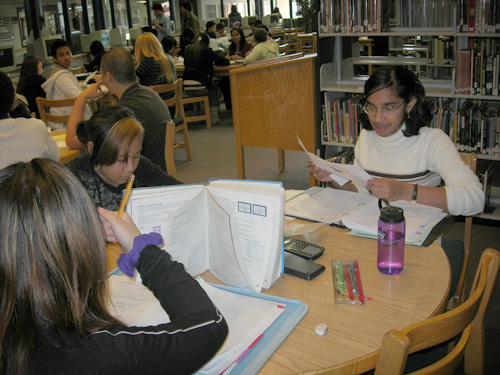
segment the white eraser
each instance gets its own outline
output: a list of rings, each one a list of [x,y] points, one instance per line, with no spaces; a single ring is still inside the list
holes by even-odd
[[[316,326],[315,331],[316,335],[322,336],[326,334],[328,329],[327,325],[325,324],[320,324]]]

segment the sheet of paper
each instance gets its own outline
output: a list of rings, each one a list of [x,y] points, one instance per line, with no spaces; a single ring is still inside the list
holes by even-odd
[[[394,201],[391,205],[403,208],[406,223],[405,238],[406,241],[411,241],[420,230],[426,227],[428,223],[432,222],[439,218],[443,219],[446,215],[441,209],[429,206],[419,204],[413,205],[406,201]],[[351,229],[356,229],[376,235],[378,230],[378,218],[380,214],[380,210],[378,206],[378,201],[376,198],[374,201],[370,201],[365,205],[359,207],[351,211],[343,217],[343,221],[344,225]]]
[[[329,188],[325,188],[318,193],[305,198],[299,197],[286,203],[285,208],[285,214],[298,217],[331,224],[332,223],[339,224],[345,214],[358,206],[363,205],[372,200],[378,201],[374,197],[352,192]]]
[[[213,302],[224,316],[229,326],[229,334],[228,338],[216,357],[212,360],[198,372],[209,375],[214,374],[219,374],[223,371],[245,351],[278,317],[282,313],[284,309],[276,304],[275,302],[234,293],[217,288],[207,283],[203,280],[197,279],[205,290]]]
[[[171,322],[168,314],[164,311],[159,302],[150,290],[141,284],[125,276],[119,276],[113,275],[108,278],[108,283],[111,293],[111,306],[110,311],[112,311],[114,316],[128,326],[135,326],[156,325]]]
[[[365,186],[367,185],[367,181],[372,178],[369,174],[360,167],[354,164],[350,164],[334,163],[326,161],[312,153],[307,151],[301,140],[297,136],[297,141],[302,148],[317,167],[323,170],[325,170],[333,174],[338,175],[344,179],[351,180]]]

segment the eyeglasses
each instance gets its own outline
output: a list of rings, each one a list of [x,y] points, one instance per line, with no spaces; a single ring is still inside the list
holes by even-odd
[[[378,109],[373,105],[366,103],[360,107],[367,115],[374,115],[378,112],[385,115],[390,115],[392,114],[404,104],[405,104],[404,100],[402,103],[396,106],[397,105],[392,105],[384,106],[383,108],[379,109]]]

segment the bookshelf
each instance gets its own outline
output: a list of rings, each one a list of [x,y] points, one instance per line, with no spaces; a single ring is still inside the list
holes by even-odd
[[[441,1],[425,0],[410,2],[399,0],[368,0],[360,1],[338,0],[319,0],[319,87],[322,107],[321,142],[325,150],[325,158],[343,149],[353,148],[360,130],[355,123],[359,110],[355,104],[362,95],[365,81],[369,78],[366,67],[376,67],[384,65],[403,65],[417,74],[423,84],[434,111],[433,127],[439,127],[448,134],[461,153],[477,153],[480,164],[492,163],[500,172],[500,3],[493,1],[445,0]],[[500,220],[500,178],[493,173],[492,198],[489,205],[497,206],[495,212],[482,216],[489,219]],[[386,48],[375,49],[371,56],[361,56],[358,40],[362,36],[384,43]]]

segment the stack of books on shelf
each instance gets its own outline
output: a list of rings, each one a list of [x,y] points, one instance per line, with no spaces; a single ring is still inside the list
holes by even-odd
[[[324,92],[325,105],[323,127],[323,141],[350,144],[355,144],[357,140],[360,131],[359,124],[359,112],[360,110],[358,104],[359,100],[359,96],[348,95],[340,98],[336,97],[334,92]]]
[[[468,44],[468,48],[463,48],[457,51],[456,78],[456,93],[466,95],[485,95],[498,96],[500,89],[500,39],[476,38],[469,38]]]
[[[443,27],[452,27],[455,25],[454,10],[454,5],[452,1],[448,0],[439,1],[429,0],[412,1],[400,0],[394,0],[395,8],[395,14],[394,16],[396,25],[399,27],[410,28],[419,28],[432,27],[436,28]]]
[[[481,1],[479,0],[457,0],[457,32],[480,33],[500,33],[500,3],[496,0]]]

